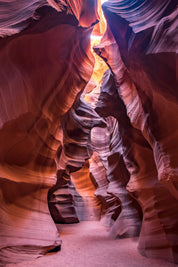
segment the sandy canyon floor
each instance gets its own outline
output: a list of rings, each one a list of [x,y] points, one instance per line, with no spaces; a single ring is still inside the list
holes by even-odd
[[[138,253],[137,248],[138,238],[132,238],[120,239],[114,240],[109,237],[107,229],[98,222],[89,221],[85,221],[78,224],[73,224],[65,225],[61,224],[57,226],[59,230],[62,241],[63,239],[62,247],[61,251],[55,253],[51,253],[32,261],[26,261],[21,263],[15,264],[9,264],[5,266],[10,267],[47,267],[93,267],[161,267],[169,267],[178,266],[174,264],[160,260],[149,259],[142,256]]]

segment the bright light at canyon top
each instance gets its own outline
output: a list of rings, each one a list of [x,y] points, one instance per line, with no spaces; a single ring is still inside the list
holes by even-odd
[[[101,58],[93,51],[93,47],[99,45],[104,34],[106,30],[106,22],[101,7],[102,3],[106,2],[106,0],[98,0],[98,8],[99,22],[95,25],[92,33],[90,37],[91,41],[91,50],[93,54],[95,59],[95,63],[92,76],[89,83],[90,85],[90,89],[91,91],[85,94],[84,99],[84,100],[94,108],[96,105],[100,92],[100,88],[103,76],[108,67],[102,58]]]
[[[106,22],[102,9],[102,7],[101,7],[104,2],[106,2],[106,0],[98,0],[98,9],[97,7],[98,11],[99,21],[94,27],[93,31],[91,35],[91,40],[101,39],[101,38],[105,32],[106,30]]]
[[[96,84],[100,84],[102,79],[102,77],[107,68],[108,68],[104,61],[93,51],[93,47],[100,44],[102,37],[104,34],[106,30],[106,21],[104,15],[102,11],[102,6],[101,8],[102,3],[106,2],[106,0],[98,0],[98,8],[99,22],[95,25],[92,33],[90,37],[91,39],[91,47],[93,54],[95,58],[95,64],[93,72],[92,78]]]

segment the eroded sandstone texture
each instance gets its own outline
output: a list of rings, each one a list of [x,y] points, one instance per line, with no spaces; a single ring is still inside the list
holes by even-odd
[[[15,0],[7,3],[1,3],[3,18],[1,26],[3,35],[14,34],[9,30],[17,28],[17,34],[6,37],[0,40],[0,146],[0,214],[0,260],[2,264],[24,260],[41,255],[56,247],[60,247],[61,242],[56,228],[48,210],[47,195],[49,188],[55,184],[56,178],[56,153],[61,143],[61,121],[64,115],[69,109],[74,101],[77,94],[84,88],[92,73],[94,60],[90,50],[90,36],[92,29],[91,25],[95,23],[97,19],[96,6],[93,0],[92,5],[92,12],[82,18],[75,2],[75,8],[70,7],[70,12],[59,2],[60,10],[56,11],[44,1],[37,1],[33,3],[21,1],[18,6]],[[38,5],[43,6],[35,12],[36,21],[32,19],[28,21]],[[85,3],[81,8],[81,12],[86,9]],[[22,31],[24,24],[29,26]],[[9,8],[13,15],[9,16]],[[77,12],[77,16],[73,15]]]
[[[102,6],[108,23],[108,28],[100,45],[96,46],[95,50],[106,62],[113,72],[113,78],[105,78],[99,100],[97,109],[101,116],[114,116],[118,121],[119,132],[122,142],[124,162],[130,174],[130,178],[127,188],[140,204],[143,212],[143,219],[138,248],[141,254],[150,257],[161,258],[174,262],[178,262],[178,218],[175,214],[178,209],[178,184],[177,177],[178,155],[177,151],[178,143],[178,109],[176,79],[176,54],[177,44],[175,31],[176,1],[126,1],[110,1]]]
[[[54,223],[73,223],[82,220],[99,220],[109,229],[109,233],[114,239],[139,235],[138,249],[141,254],[153,258],[161,258],[168,261],[178,263],[178,151],[178,96],[176,84],[177,14],[177,0],[110,0],[102,5],[107,22],[107,29],[100,44],[94,47],[95,52],[105,61],[109,68],[105,73],[100,87],[101,75],[106,68],[94,67],[94,57],[90,48],[90,35],[101,13],[96,0],[47,0],[20,1],[10,0],[1,2],[0,9],[0,90],[0,265],[19,262],[37,257],[60,247],[61,241]],[[92,33],[102,35],[105,27],[101,22]]]

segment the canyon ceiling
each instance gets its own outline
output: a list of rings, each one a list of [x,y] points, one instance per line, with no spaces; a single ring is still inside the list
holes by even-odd
[[[10,263],[15,263],[35,258],[61,248],[61,240],[55,223],[76,223],[82,220],[98,220],[110,230],[108,234],[115,238],[123,238],[139,236],[138,251],[144,256],[178,263],[178,93],[176,81],[176,71],[178,39],[177,24],[177,0],[110,0],[101,5],[107,26],[106,28],[99,1],[95,0],[5,0],[0,2],[0,266]],[[101,40],[91,49],[91,34]]]

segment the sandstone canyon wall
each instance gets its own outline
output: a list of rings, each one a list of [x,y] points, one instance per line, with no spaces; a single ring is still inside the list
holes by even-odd
[[[60,249],[61,241],[54,223],[73,223],[82,220],[100,220],[109,230],[109,234],[114,238],[135,236],[139,235],[138,249],[141,254],[153,258],[160,258],[178,264],[178,151],[178,94],[176,85],[177,13],[175,0],[140,0],[110,0],[102,5],[107,24],[107,29],[99,45],[94,47],[95,52],[105,61],[109,68],[105,73],[101,82],[101,72],[97,81],[91,78],[94,66],[94,57],[90,48],[90,36],[95,25],[101,16],[101,11],[95,0],[47,1],[43,0],[23,1],[2,1],[0,8],[1,13],[0,28],[0,194],[0,265],[18,262],[37,257],[55,249]],[[103,28],[101,22],[94,30],[94,34],[102,34]],[[100,69],[95,67],[94,73],[95,79]]]
[[[177,151],[178,143],[178,109],[176,79],[176,63],[177,35],[175,31],[176,19],[176,1],[110,1],[103,5],[104,13],[108,23],[108,28],[100,44],[93,49],[104,59],[112,71],[113,75],[112,81],[105,79],[96,111],[102,116],[114,116],[118,121],[119,133],[121,137],[123,149],[123,158],[130,175],[130,179],[126,188],[142,207],[143,218],[138,248],[141,254],[150,257],[162,258],[174,262],[178,262],[178,220],[176,214],[178,207],[178,192],[177,177],[178,155]]]
[[[61,124],[62,118],[72,105],[77,94],[84,88],[92,73],[94,62],[90,49],[90,37],[92,26],[97,20],[96,6],[94,0],[91,9],[92,13],[87,13],[84,17],[80,16],[79,10],[84,14],[83,10],[87,7],[83,4],[78,10],[76,2],[68,9],[59,2],[59,10],[52,8],[46,1],[32,1],[35,3],[26,3],[29,1],[21,1],[18,5],[16,0],[7,2],[3,2],[1,6],[3,20],[1,25],[3,37],[0,41],[0,100],[1,106],[0,127],[0,184],[1,213],[0,220],[0,260],[2,264],[24,260],[42,255],[56,247],[60,247],[61,242],[56,228],[48,210],[47,195],[49,188],[55,184],[57,168],[56,161],[56,155],[61,143]],[[32,14],[38,19],[31,19]],[[9,17],[9,9],[13,13]],[[39,6],[44,6],[36,10],[35,9]]]

